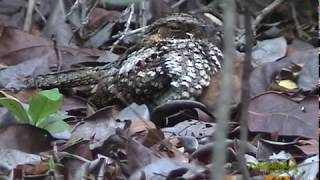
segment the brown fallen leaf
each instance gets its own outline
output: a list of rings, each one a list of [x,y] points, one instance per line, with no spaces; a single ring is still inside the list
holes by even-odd
[[[94,142],[98,142],[101,143],[109,137],[115,133],[116,128],[121,128],[121,129],[125,126],[126,122],[120,121],[118,121],[113,117],[119,113],[117,109],[114,108],[116,107],[111,106],[110,107],[106,107],[98,111],[94,114],[84,119],[82,124],[75,125],[74,130],[72,134],[73,137],[81,137],[87,140],[94,140]]]
[[[318,98],[315,96],[311,96],[307,97],[300,102],[296,102],[283,95],[273,92],[268,92],[255,97],[251,101],[249,107],[249,130],[253,132],[260,132],[277,133],[278,135],[291,136],[300,136],[312,138],[317,138],[317,131],[318,123],[317,119],[318,113]]]
[[[212,136],[216,129],[216,125],[215,123],[199,121],[200,120],[187,120],[182,122],[181,122],[172,127],[162,128],[162,132],[163,131],[165,136],[167,137],[180,136],[192,136],[200,140],[202,138],[207,138]]]
[[[161,155],[158,153],[148,148],[136,141],[132,139],[129,139],[128,142],[127,151],[128,165],[128,169],[131,174],[137,170],[146,166],[160,159],[161,159]]]
[[[16,149],[21,151],[35,154],[46,151],[50,149],[51,149],[51,142],[54,140],[52,136],[46,131],[42,129],[26,124],[14,124],[16,125],[11,125],[7,127],[0,128],[0,147],[3,148],[9,148]]]
[[[64,69],[70,68],[71,65],[80,62],[95,61],[101,52],[101,51],[94,49],[79,48],[79,49],[74,48],[60,47],[54,48],[52,41],[36,36],[27,33],[11,27],[6,27],[0,26],[1,31],[0,34],[0,62],[1,66],[7,66],[0,71],[0,88],[3,87],[10,89],[21,88],[24,78],[28,76],[35,76],[41,74],[49,73],[52,67]],[[56,50],[57,49],[61,55],[61,59],[59,59]]]

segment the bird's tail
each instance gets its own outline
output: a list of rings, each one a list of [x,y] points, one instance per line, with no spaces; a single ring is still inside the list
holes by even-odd
[[[73,69],[59,72],[42,75],[40,75],[34,78],[31,78],[25,81],[25,84],[27,88],[36,87],[44,89],[56,88],[68,88],[86,85],[90,85],[97,84],[99,80],[103,76],[109,72],[110,66],[106,65],[105,66],[91,67],[84,67],[77,69]]]

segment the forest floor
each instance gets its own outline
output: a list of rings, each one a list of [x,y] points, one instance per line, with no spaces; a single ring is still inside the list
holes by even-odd
[[[232,82],[230,114],[225,142],[226,161],[224,165],[215,163],[215,157],[211,157],[216,146],[216,135],[219,118],[217,108],[221,105],[219,99],[224,92],[219,75],[213,78],[210,85],[198,101],[173,101],[152,108],[148,103],[142,104],[131,103],[121,107],[116,104],[99,109],[88,102],[88,97],[93,86],[77,87],[70,89],[59,89],[42,90],[38,88],[24,88],[26,79],[53,72],[58,72],[78,67],[99,66],[118,61],[127,51],[142,39],[144,30],[155,21],[172,13],[189,13],[206,22],[208,40],[216,41],[214,33],[224,31],[223,1],[213,0],[100,0],[0,0],[0,177],[7,179],[34,178],[45,179],[185,179],[191,180],[210,179],[216,166],[224,166],[226,179],[288,179],[314,180],[319,178],[319,80],[318,49],[319,36],[318,3],[312,0],[265,0],[235,1],[236,5],[234,32],[235,36],[234,42],[236,55],[233,60],[234,70],[230,77]],[[217,45],[223,49],[224,34]]]

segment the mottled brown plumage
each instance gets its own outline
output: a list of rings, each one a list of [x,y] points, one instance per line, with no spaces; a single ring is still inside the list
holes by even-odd
[[[158,104],[175,99],[195,99],[200,96],[204,88],[208,86],[212,75],[220,70],[223,57],[221,52],[217,46],[204,38],[204,23],[198,19],[190,15],[184,14],[172,14],[153,23],[147,30],[142,40],[121,59],[120,63],[109,64],[103,67],[87,68],[63,72],[57,74],[43,75],[31,80],[29,84],[35,84],[39,87],[49,88],[53,87],[74,86],[98,83],[95,94],[89,99],[95,104],[100,107],[111,104],[116,100],[120,98],[130,102]]]

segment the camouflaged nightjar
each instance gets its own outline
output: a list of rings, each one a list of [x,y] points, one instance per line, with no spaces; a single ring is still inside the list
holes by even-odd
[[[184,14],[173,14],[165,18],[160,19],[151,25],[147,31],[141,43],[137,45],[135,50],[122,59],[117,73],[102,79],[99,83],[96,93],[91,99],[93,103],[99,106],[104,106],[118,98],[122,98],[128,102],[132,102],[158,104],[171,100],[184,99],[195,99],[200,96],[204,88],[209,85],[211,76],[221,69],[223,55],[219,48],[212,43],[203,38],[204,31],[203,30],[204,23],[198,19],[190,15]]]
[[[223,57],[222,53],[216,45],[204,38],[205,32],[204,30],[205,24],[200,20],[190,15],[180,13],[171,15],[156,21],[150,25],[141,41],[127,52],[120,62],[108,64],[101,67],[89,67],[48,74],[39,76],[33,79],[29,79],[26,84],[30,87],[35,86],[42,88],[65,87],[73,87],[81,85],[98,84],[90,101],[99,107],[110,105],[121,99],[127,102],[133,102],[151,104],[157,105],[170,100],[183,99],[195,99],[200,96],[204,88],[209,85],[211,76],[221,69],[221,65]]]

